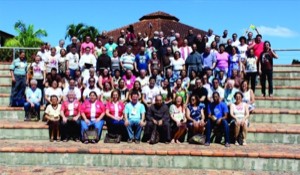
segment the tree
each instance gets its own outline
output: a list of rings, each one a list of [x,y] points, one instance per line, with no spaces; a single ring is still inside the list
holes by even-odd
[[[89,26],[82,23],[78,23],[80,24],[71,24],[67,26],[66,35],[65,34],[65,39],[69,38],[71,40],[72,37],[75,36],[82,42],[83,41],[85,36],[88,35],[90,36],[92,41],[95,41],[95,39],[99,34],[99,33],[98,29],[93,26]]]
[[[43,37],[45,37],[47,36],[47,32],[46,31],[42,29],[34,30],[34,25],[30,24],[27,28],[26,24],[21,21],[19,21],[15,23],[14,27],[18,35],[11,39],[8,39],[5,43],[4,45],[7,47],[38,47],[44,42],[40,39]]]

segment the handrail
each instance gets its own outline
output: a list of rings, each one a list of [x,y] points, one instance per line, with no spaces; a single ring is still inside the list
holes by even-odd
[[[27,47],[0,47],[0,49],[31,49],[34,50],[39,49],[41,48]]]

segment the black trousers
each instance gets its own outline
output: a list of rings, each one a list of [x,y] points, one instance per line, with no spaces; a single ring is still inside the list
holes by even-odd
[[[80,139],[80,125],[81,127],[80,123],[81,123],[79,118],[77,121],[67,121],[65,124],[62,120],[60,124],[61,130],[61,136],[62,140],[66,139],[70,139],[72,137],[74,139]]]
[[[273,71],[271,70],[267,70],[269,71],[262,71],[261,78],[260,76],[261,80],[261,84],[262,88],[261,90],[263,95],[266,95],[266,80],[268,81],[269,91],[269,95],[272,95],[273,93]]]
[[[161,126],[157,126],[157,129],[159,133],[160,137],[160,141],[163,142],[170,142],[171,140],[171,131],[170,122],[165,120]],[[147,121],[144,131],[144,135],[142,141],[145,142],[149,140],[151,136],[154,126],[154,125],[153,121]]]
[[[250,83],[252,91],[255,92],[256,81],[257,73],[258,72],[249,72],[247,73],[246,74],[245,79]]]

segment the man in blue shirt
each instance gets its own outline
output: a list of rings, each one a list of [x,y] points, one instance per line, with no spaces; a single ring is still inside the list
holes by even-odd
[[[139,94],[136,92],[132,92],[131,95],[131,102],[126,104],[125,108],[124,113],[125,126],[127,127],[127,131],[129,136],[128,143],[132,143],[133,141],[134,140],[136,144],[140,143],[140,138],[142,130],[142,128],[146,125],[145,118],[145,108],[143,104],[138,101],[139,97]],[[133,127],[137,128],[136,129],[136,131],[134,135]]]
[[[29,87],[26,91],[26,101],[24,105],[25,115],[25,121],[29,121],[29,113],[30,109],[34,108],[34,109],[37,114],[37,121],[39,121],[40,117],[40,104],[42,96],[42,93],[40,89],[38,88],[37,87],[37,81],[34,79],[33,78],[30,82],[30,89]]]
[[[209,146],[210,144],[210,140],[212,128],[214,128],[215,125],[220,126],[222,126],[223,131],[225,135],[225,147],[229,147],[230,146],[229,141],[229,129],[227,119],[228,112],[228,108],[226,104],[225,103],[220,101],[220,96],[218,92],[214,92],[213,95],[213,102],[208,105],[208,118],[206,126],[206,137],[205,146]]]
[[[140,49],[140,53],[136,55],[135,60],[134,67],[136,72],[138,72],[143,69],[146,70],[148,70],[148,64],[150,59],[148,55],[146,54],[145,53],[145,47],[142,46]]]
[[[10,106],[23,106],[22,102],[24,99],[24,94],[26,87],[26,82],[27,66],[27,62],[25,58],[25,53],[24,51],[20,51],[19,56],[19,58],[15,59],[10,66],[10,70],[12,81],[12,87],[10,101]]]

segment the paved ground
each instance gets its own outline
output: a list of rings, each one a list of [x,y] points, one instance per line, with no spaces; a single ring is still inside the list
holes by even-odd
[[[281,172],[282,173],[274,172],[250,171],[245,172],[241,171],[223,170],[207,170],[185,169],[171,169],[159,168],[161,169],[155,168],[124,168],[102,167],[96,167],[98,168],[90,167],[59,167],[27,166],[13,166],[15,167],[9,166],[10,167],[4,166],[0,166],[0,175],[28,175],[32,174],[37,175],[39,174],[44,175],[75,175],[85,174],[92,175],[97,174],[102,175],[106,174],[113,175],[163,175],[220,175],[291,175],[291,173],[287,173]]]
[[[31,152],[40,153],[78,153],[101,154],[119,154],[142,155],[184,155],[199,156],[228,157],[232,157],[275,158],[300,159],[300,149],[299,145],[287,144],[257,144],[251,143],[246,146],[241,146],[231,145],[231,147],[227,148],[220,144],[211,144],[209,147],[201,145],[192,145],[187,143],[177,144],[168,144],[160,143],[155,145],[151,145],[144,143],[137,144],[133,143],[129,144],[125,142],[118,144],[106,144],[102,142],[95,144],[90,144],[86,145],[79,142],[70,141],[65,143],[63,142],[54,142],[52,143],[46,140],[45,141],[11,140],[0,140],[0,152],[22,152],[33,153]]]

